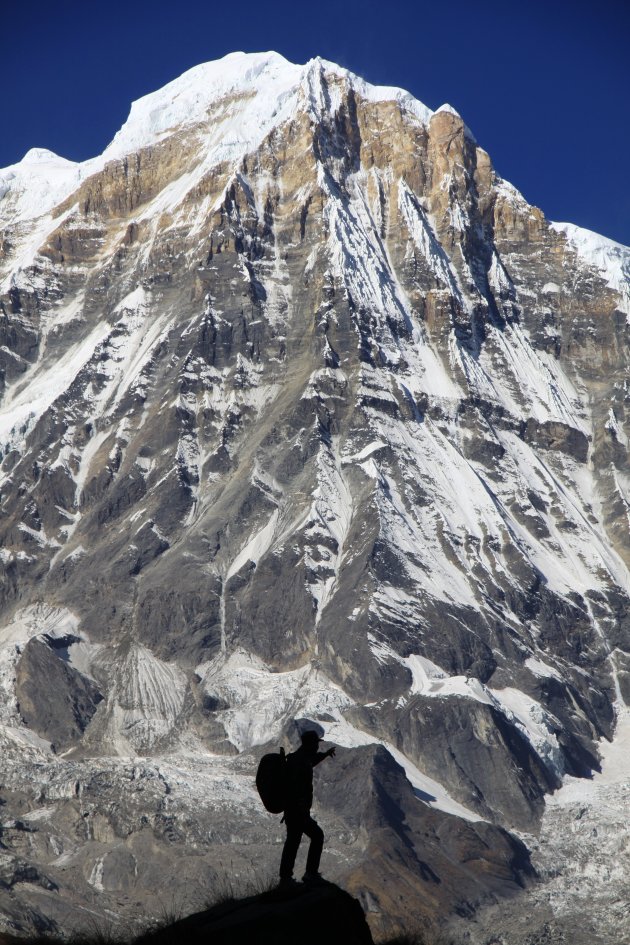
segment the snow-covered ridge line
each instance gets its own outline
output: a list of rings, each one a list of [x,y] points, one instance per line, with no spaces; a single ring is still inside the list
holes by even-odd
[[[233,52],[220,59],[195,66],[157,91],[149,93],[132,103],[129,117],[101,155],[79,163],[70,161],[42,148],[32,148],[20,162],[0,170],[0,225],[11,225],[43,215],[67,198],[83,180],[102,169],[106,163],[158,143],[182,127],[209,121],[205,165],[224,160],[236,160],[259,144],[270,130],[286,121],[301,103],[318,115],[328,106],[322,86],[322,76],[338,77],[348,82],[361,97],[369,101],[395,101],[425,124],[434,113],[409,93],[399,88],[372,85],[344,68],[318,57],[302,65],[293,64],[275,52],[253,53]],[[236,107],[228,100],[236,97],[242,100]]]
[[[0,226],[12,226],[44,215],[68,197],[79,185],[82,179],[92,173],[95,160],[87,161],[82,164],[68,160],[42,148],[31,148],[21,161],[0,170]]]
[[[630,248],[594,232],[570,223],[551,222],[551,226],[555,231],[563,234],[580,257],[603,274],[608,286],[619,294],[621,301],[620,309],[627,315],[630,323]]]

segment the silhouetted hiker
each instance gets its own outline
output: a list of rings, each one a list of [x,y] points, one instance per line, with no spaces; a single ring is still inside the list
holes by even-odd
[[[301,735],[301,748],[287,756],[287,779],[286,786],[287,790],[284,817],[287,833],[280,864],[280,884],[287,887],[294,883],[293,871],[298,850],[303,833],[310,838],[306,867],[302,882],[313,883],[320,881],[319,867],[324,839],[323,831],[310,814],[313,798],[313,768],[326,758],[335,756],[335,747],[325,752],[318,752],[320,737],[316,731],[310,729]]]

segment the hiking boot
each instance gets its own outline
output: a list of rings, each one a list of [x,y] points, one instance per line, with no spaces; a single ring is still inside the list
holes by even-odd
[[[279,889],[288,890],[299,888],[300,884],[292,877],[285,878],[280,878],[278,886]]]
[[[327,884],[327,882],[319,872],[314,873],[305,873],[302,878],[302,882],[307,885],[318,885]]]

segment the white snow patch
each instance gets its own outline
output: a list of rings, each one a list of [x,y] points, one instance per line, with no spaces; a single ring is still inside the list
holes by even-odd
[[[541,705],[518,689],[507,687],[499,690],[490,688],[474,677],[451,676],[427,658],[417,655],[402,658],[389,647],[372,639],[370,646],[381,661],[385,659],[394,660],[406,666],[412,674],[410,693],[432,698],[440,698],[456,696],[472,699],[494,707],[526,737],[543,762],[560,776],[564,771],[562,753],[553,730],[551,717]]]
[[[625,447],[628,448],[628,438],[617,418],[614,409],[610,407],[607,421],[604,428],[615,437],[615,439]]]
[[[104,856],[97,859],[92,869],[87,881],[92,886],[99,892],[104,892],[104,887],[102,882],[104,870]]]
[[[558,232],[563,233],[577,254],[589,264],[601,272],[608,286],[620,295],[620,309],[630,318],[630,248],[589,230],[570,223],[561,223],[553,222],[550,227]]]
[[[37,603],[17,612],[10,623],[0,629],[0,646],[17,643],[24,644],[33,637],[44,634],[52,638],[60,638],[71,635],[78,635],[77,631],[79,622],[78,617],[66,608],[54,607]]]
[[[157,742],[173,732],[183,706],[187,683],[186,675],[177,665],[159,660],[149,649],[135,642],[129,642],[122,656],[115,656],[113,665],[104,648],[97,657],[106,660],[104,669],[110,668],[110,687],[105,706],[101,703],[93,723],[103,714],[106,718],[105,739],[119,755],[127,755],[151,749]]]
[[[101,321],[81,343],[70,349],[53,364],[42,366],[40,361],[9,390],[0,410],[0,442],[5,452],[11,449],[23,449],[25,438],[41,416],[68,387],[93,355],[95,350],[108,334],[109,328],[108,324]]]
[[[318,605],[316,622],[320,621],[323,610],[333,594],[354,512],[353,496],[343,472],[343,461],[340,455],[339,436],[334,436],[330,447],[321,446],[317,459],[317,486],[312,492],[313,499],[305,532],[305,562],[316,580],[308,586]]]
[[[455,108],[448,103],[444,103],[436,109],[435,114],[442,113],[446,113],[451,114],[457,117],[461,117]]]
[[[377,451],[387,447],[387,444],[380,440],[376,440],[368,444],[368,445],[358,452],[350,455],[345,455],[341,458],[343,464],[361,463]]]
[[[323,674],[309,665],[287,672],[271,672],[262,661],[243,651],[237,651],[226,658],[223,653],[208,663],[197,666],[196,673],[202,679],[203,691],[226,702],[229,708],[217,714],[230,740],[241,751],[279,736],[286,721],[301,715],[315,716],[323,711],[329,714],[335,710],[351,705],[351,700]]]
[[[544,678],[553,678],[562,682],[563,677],[556,669],[540,660],[529,656],[525,661],[525,666],[536,676]]]
[[[601,772],[594,772],[592,778],[588,779],[565,776],[562,788],[546,801],[548,806],[568,806],[582,801],[596,803],[599,796],[604,794],[607,789],[616,786],[627,791],[630,786],[630,708],[618,705],[616,727],[612,742],[602,739],[599,744],[601,760]]]
[[[227,581],[234,575],[247,563],[251,561],[256,565],[271,546],[273,541],[279,514],[279,509],[274,509],[267,523],[254,534],[242,549],[236,556],[227,571],[225,579]]]

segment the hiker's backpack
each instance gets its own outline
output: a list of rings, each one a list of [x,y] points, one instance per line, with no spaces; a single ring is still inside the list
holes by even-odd
[[[284,747],[279,752],[266,754],[260,760],[256,776],[256,786],[264,806],[270,813],[280,813],[284,811],[287,797],[287,762]]]

